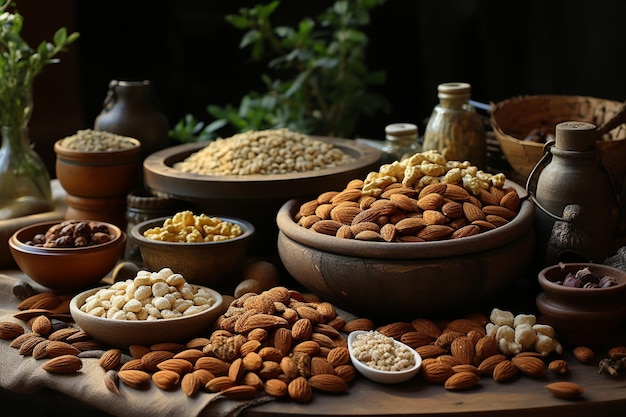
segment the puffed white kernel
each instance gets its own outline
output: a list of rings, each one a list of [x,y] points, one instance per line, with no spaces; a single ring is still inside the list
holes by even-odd
[[[141,310],[142,308],[142,304],[137,300],[135,299],[131,299],[124,305],[123,310],[127,312],[131,312],[135,313]]]
[[[159,282],[155,282],[152,286],[152,294],[156,297],[160,297],[164,296],[170,292],[169,290],[169,286],[163,281],[157,281]]]
[[[140,301],[148,298],[152,296],[152,286],[148,285],[142,285],[138,287],[137,288],[134,294],[134,298]]]

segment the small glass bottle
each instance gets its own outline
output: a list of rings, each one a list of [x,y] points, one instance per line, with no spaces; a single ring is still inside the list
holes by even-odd
[[[419,151],[418,136],[418,128],[415,124],[407,123],[395,123],[386,126],[385,128],[386,140],[382,148],[382,150],[389,162],[399,161],[411,156]]]
[[[467,83],[454,82],[439,84],[438,91],[439,104],[434,109],[425,129],[424,136],[423,150],[439,150],[447,160],[468,161],[473,165],[483,169],[486,164],[486,134],[481,120],[474,108],[469,102],[471,95],[471,85]]]

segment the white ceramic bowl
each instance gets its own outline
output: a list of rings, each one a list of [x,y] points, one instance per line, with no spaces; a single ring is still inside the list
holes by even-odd
[[[422,358],[415,350],[401,342],[394,340],[396,347],[404,346],[414,354],[415,361],[415,365],[411,368],[401,371],[383,371],[368,366],[356,358],[353,353],[353,343],[359,334],[369,333],[366,331],[354,331],[348,334],[348,347],[352,363],[357,370],[364,376],[372,381],[387,384],[394,384],[404,382],[416,376],[422,364]]]
[[[90,315],[80,310],[86,299],[104,287],[99,287],[81,293],[72,298],[70,302],[70,312],[76,324],[93,338],[112,347],[127,348],[132,345],[140,345],[149,346],[156,343],[165,342],[178,342],[183,343],[208,331],[219,315],[223,313],[224,302],[221,294],[214,290],[208,289],[211,295],[216,301],[211,308],[196,314],[181,317],[146,321],[142,320],[133,321],[104,318]]]

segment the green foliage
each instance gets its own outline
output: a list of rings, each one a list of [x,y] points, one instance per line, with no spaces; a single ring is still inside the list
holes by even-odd
[[[17,126],[24,127],[28,122],[32,108],[31,101],[32,88],[35,77],[42,71],[45,65],[60,62],[55,56],[80,37],[78,33],[68,34],[66,28],[60,28],[55,32],[52,42],[42,41],[36,49],[31,48],[21,36],[24,18],[17,12],[13,13],[7,10],[12,6],[11,0],[0,0],[0,110],[0,126]]]
[[[267,91],[263,93],[252,91],[242,98],[238,108],[231,105],[224,107],[213,105],[206,106],[208,113],[217,119],[207,126],[189,114],[176,125],[170,135],[183,142],[216,138],[219,129],[231,124],[235,131],[258,130],[284,127],[304,133],[329,136],[350,137],[353,133],[359,118],[363,115],[372,115],[379,111],[390,112],[390,104],[385,98],[368,90],[371,86],[385,84],[387,74],[383,71],[369,71],[365,63],[365,53],[368,43],[368,36],[360,29],[370,23],[370,10],[386,0],[338,0],[315,19],[305,17],[295,27],[283,26],[273,26],[270,18],[280,4],[279,0],[249,8],[241,8],[238,15],[227,15],[226,20],[235,28],[245,31],[238,47],[249,49],[251,58],[255,62],[266,62],[268,72],[260,77]]]

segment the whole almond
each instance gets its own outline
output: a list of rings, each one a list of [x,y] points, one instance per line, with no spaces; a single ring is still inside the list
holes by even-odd
[[[418,206],[416,200],[402,193],[393,193],[389,198],[396,206],[399,210],[407,212],[414,212],[418,210]]]
[[[498,354],[499,352],[498,342],[496,341],[495,337],[491,336],[485,335],[478,340],[475,345],[475,350],[476,358],[479,362],[491,356]]]
[[[112,369],[116,369],[119,365],[121,360],[121,353],[122,353],[120,349],[109,349],[101,356],[99,360],[99,364],[103,369],[107,371]]]
[[[251,372],[257,371],[261,369],[263,365],[263,360],[261,356],[256,352],[251,352],[247,354],[242,358],[242,362],[243,368],[247,371],[253,371]]]
[[[426,241],[431,241],[440,240],[451,236],[454,231],[451,227],[446,225],[440,224],[430,224],[418,232],[417,237],[424,239]]]
[[[414,234],[425,228],[427,224],[425,219],[420,217],[408,217],[399,221],[395,224],[395,228],[398,234]]]
[[[368,230],[364,230],[356,234],[354,237],[355,240],[366,241],[376,242],[377,241],[384,241],[384,239],[380,233],[378,232]]]
[[[504,360],[508,360],[506,356],[498,353],[487,357],[482,360],[478,366],[478,370],[484,375],[493,375],[494,370],[497,365]]]
[[[294,346],[292,352],[300,352],[305,353],[312,357],[316,356],[320,351],[320,346],[317,342],[312,340],[311,340],[301,342]]]
[[[470,388],[474,386],[478,383],[480,379],[476,372],[465,371],[461,371],[453,374],[444,382],[444,388],[451,390],[464,390]]]
[[[342,329],[345,333],[349,333],[353,331],[365,331],[374,330],[376,326],[375,325],[372,320],[365,318],[357,318],[346,323]]]
[[[38,344],[46,339],[40,336],[34,336],[36,337],[31,337],[24,340],[21,344],[19,348],[19,354],[25,356],[31,356],[34,348]]]
[[[318,233],[329,235],[331,236],[335,236],[339,228],[343,226],[343,223],[333,220],[321,220],[311,225],[310,229]]]
[[[46,347],[46,351],[49,357],[53,358],[58,356],[67,355],[78,355],[81,351],[68,343],[61,341],[50,341]]]
[[[559,398],[566,399],[576,399],[580,397],[584,392],[584,388],[578,384],[572,382],[566,381],[557,381],[549,384],[545,386],[546,389]]]
[[[462,204],[455,201],[448,201],[441,206],[441,212],[447,217],[451,219],[456,219],[460,218],[464,215],[463,210]]]
[[[215,375],[210,372],[210,371],[203,369],[197,369],[190,373],[192,374],[197,378],[201,385],[201,387],[204,387],[211,379],[215,378]]]
[[[493,379],[499,382],[503,382],[509,380],[515,376],[519,372],[518,367],[513,364],[511,360],[505,359],[497,363],[492,372]],[[481,369],[480,365],[478,369]]]
[[[334,374],[324,373],[322,374],[312,375],[308,381],[313,388],[323,392],[332,393],[342,393],[348,390],[348,385],[345,380]]]
[[[362,190],[355,188],[347,188],[335,195],[331,198],[330,203],[337,204],[344,201],[357,201],[362,195]]]
[[[273,378],[265,381],[264,388],[265,393],[275,398],[285,398],[288,394],[288,386],[286,382],[279,379]]]
[[[453,374],[452,367],[437,360],[433,358],[428,358],[423,360],[421,370],[420,372],[423,378],[428,382],[434,384],[442,384]]]
[[[142,357],[151,351],[149,347],[141,345],[133,345],[129,346],[129,351],[132,357],[137,359],[141,359]]]
[[[395,339],[399,339],[404,333],[415,330],[413,326],[410,322],[393,322],[395,323],[390,323],[382,326],[376,329],[380,333],[384,335]]]
[[[331,202],[332,198],[338,194],[340,193],[337,191],[326,191],[319,195],[316,200],[319,204],[326,204]]]
[[[591,363],[594,359],[595,355],[592,349],[589,348],[585,346],[578,346],[573,349],[573,353],[575,357],[580,363],[587,364]]]
[[[265,346],[258,352],[259,356],[264,360],[269,360],[273,361],[278,362],[285,356],[281,351],[276,348],[272,346]]]
[[[353,381],[356,375],[356,370],[353,365],[349,364],[344,364],[346,365],[340,365],[336,367],[335,368],[335,374],[345,380],[347,384]]]
[[[160,370],[153,373],[151,378],[155,385],[159,388],[163,390],[172,390],[179,383],[180,379],[180,375],[176,372],[169,370]]]
[[[473,330],[478,332],[485,336],[485,332],[486,334],[485,328],[478,323],[470,319],[464,318],[459,318],[461,319],[456,319],[449,322],[446,326],[447,329],[464,333],[467,333]]]
[[[453,331],[446,328],[437,338],[435,341],[435,345],[447,347],[457,338],[460,337],[465,336],[465,333],[457,331]]]
[[[312,200],[304,203],[300,205],[299,212],[300,215],[305,216],[313,215],[320,204],[317,200]]]
[[[308,318],[303,318],[298,320],[292,325],[291,329],[291,333],[293,340],[300,341],[309,339],[313,329],[313,326],[311,322]]]
[[[496,205],[500,204],[500,199],[499,199],[493,194],[486,190],[482,189],[479,190],[478,198],[484,206],[485,205]]]
[[[256,387],[248,385],[237,385],[225,389],[220,392],[221,395],[230,399],[240,401],[244,400],[248,400],[255,397],[258,393],[258,389]]]
[[[48,372],[58,374],[68,374],[76,372],[82,368],[82,363],[81,359],[74,355],[63,355],[51,359],[47,361],[42,365],[42,369]]]
[[[142,359],[131,359],[122,364],[119,370],[145,370],[145,369],[141,360]]]
[[[514,365],[523,373],[528,376],[539,378],[545,376],[547,368],[544,362],[540,359],[536,357],[530,356],[526,356],[518,357],[516,356],[511,359]]]
[[[146,389],[150,386],[151,376],[149,373],[141,370],[119,370],[118,375],[119,379],[126,385],[132,388],[137,389]]]
[[[486,214],[480,208],[473,204],[469,202],[464,202],[462,208],[463,206],[463,212],[465,216],[469,222],[473,222],[477,220],[485,220]]]
[[[246,372],[241,381],[241,384],[248,385],[255,387],[259,391],[264,389],[264,382],[259,375],[258,375],[254,372]]]
[[[47,310],[52,309],[58,306],[61,302],[60,297],[54,294],[50,293],[40,293],[31,296],[21,301],[18,305],[18,310],[43,309]]]
[[[423,210],[423,218],[427,225],[443,225],[449,222],[448,218],[438,210]]]
[[[188,361],[192,364],[196,364],[194,363],[201,357],[205,356],[205,355],[202,351],[202,350],[196,348],[192,348],[190,349],[186,349],[180,352],[176,353],[173,357],[175,359],[183,359]]]
[[[455,239],[472,236],[477,234],[481,231],[480,227],[476,225],[470,224],[471,225],[466,225],[455,230],[451,236],[454,240]]]
[[[72,327],[65,327],[54,331],[48,335],[48,339],[51,340],[59,340],[64,341],[70,336],[75,333],[76,333],[80,330],[79,329]]]
[[[335,375],[334,367],[330,364],[326,358],[320,357],[311,357],[311,375],[330,374]]]
[[[14,339],[20,335],[24,334],[25,330],[23,326],[17,323],[5,321],[6,322],[0,322],[0,339],[11,340],[9,339]]]
[[[445,347],[439,345],[433,344],[428,344],[415,348],[415,351],[423,358],[434,358],[438,356],[449,352]]]
[[[413,348],[415,348],[432,343],[434,340],[431,336],[417,331],[409,331],[401,335],[400,341]]]
[[[194,366],[192,363],[184,359],[177,359],[172,357],[172,358],[159,362],[156,366],[158,370],[168,370],[176,373],[180,375],[193,371]]]
[[[145,369],[151,371],[156,371],[158,368],[158,364],[168,359],[173,358],[174,354],[173,352],[162,350],[156,351],[151,351],[147,353],[141,357],[142,363]]]
[[[519,196],[515,190],[513,190],[506,193],[500,200],[498,204],[502,206],[515,213],[518,212],[521,204],[521,201]]]
[[[434,340],[441,334],[441,330],[433,320],[423,318],[419,318],[411,321],[411,323],[415,330],[426,335],[430,337]]]
[[[610,348],[608,351],[609,358],[613,360],[620,360],[626,357],[626,346],[621,345],[619,346],[615,346]]]
[[[33,349],[31,354],[33,358],[37,360],[40,359],[48,358],[49,356],[47,350],[47,345],[53,342],[51,340],[45,339],[36,345]]]
[[[204,385],[202,383],[198,376],[195,372],[191,372],[186,374],[182,377],[181,384],[181,389],[186,396],[191,397],[197,394]]]
[[[347,347],[343,346],[339,346],[334,348],[330,350],[326,358],[328,362],[332,367],[336,367],[342,365],[348,364],[350,361],[349,351]]]
[[[272,341],[275,348],[281,352],[283,356],[288,354],[291,350],[293,342],[292,331],[287,328],[283,327],[275,330],[272,334]]]
[[[452,366],[452,369],[453,373],[468,372],[470,372],[474,373],[480,377],[481,373],[476,366],[469,364],[459,364],[457,365]]]
[[[208,381],[205,387],[208,391],[213,392],[220,392],[232,387],[235,386],[235,382],[233,382],[228,376],[222,375],[224,376],[217,376]]]
[[[243,358],[237,358],[230,364],[229,369],[227,375],[233,382],[238,383],[246,372],[246,370],[243,364]]]
[[[342,206],[335,206],[330,212],[330,219],[339,222],[345,225],[350,225],[356,216],[362,211],[360,207]]]
[[[461,186],[454,184],[446,184],[446,189],[444,193],[443,192],[443,197],[445,197],[458,202],[470,200],[470,196],[467,190]]]
[[[505,207],[497,205],[491,205],[489,206],[484,206],[482,210],[485,215],[496,215],[508,220],[512,219],[517,213]]]
[[[444,204],[444,199],[441,194],[435,193],[429,193],[419,198],[416,202],[417,207],[423,210],[439,210]]]
[[[294,379],[300,375],[298,368],[296,364],[292,358],[288,356],[284,356],[280,361],[279,365],[283,374],[290,380]]]
[[[51,331],[52,327],[52,323],[48,317],[44,315],[40,315],[33,319],[31,326],[31,330],[43,336],[48,335]]]
[[[195,364],[195,369],[204,369],[209,371],[216,376],[223,376],[227,374],[229,367],[229,363],[222,360],[218,358],[214,357],[205,356],[197,360]]]
[[[475,352],[474,345],[469,337],[465,336],[461,336],[453,340],[450,345],[450,351],[453,357],[459,360],[460,364],[473,364],[475,360]]]

